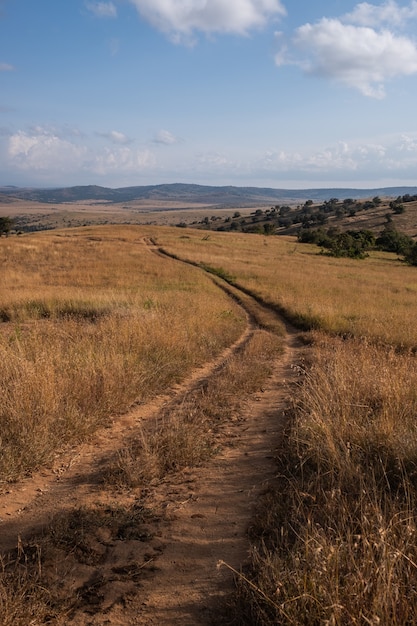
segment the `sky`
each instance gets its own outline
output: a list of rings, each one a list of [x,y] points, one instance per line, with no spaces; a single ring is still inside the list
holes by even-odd
[[[327,187],[377,187],[417,185],[417,1],[358,2],[343,0],[49,0],[0,0],[0,185],[51,187],[94,184],[110,187],[172,183],[249,186],[293,189]]]

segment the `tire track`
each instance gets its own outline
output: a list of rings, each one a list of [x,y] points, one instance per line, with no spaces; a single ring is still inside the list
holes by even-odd
[[[211,279],[243,308],[247,319],[246,327],[240,338],[213,361],[193,371],[185,381],[165,394],[115,419],[111,428],[99,430],[90,442],[73,448],[60,457],[52,468],[42,470],[0,496],[0,551],[6,552],[26,543],[41,532],[55,514],[101,503],[108,505],[116,501],[133,509],[143,496],[151,508],[159,513],[152,529],[154,537],[150,542],[117,540],[107,537],[100,549],[100,563],[87,567],[66,563],[65,570],[56,564],[56,576],[68,572],[66,583],[69,592],[77,592],[81,602],[65,622],[74,626],[114,624],[197,626],[212,623],[219,606],[234,584],[227,568],[218,569],[217,564],[221,559],[239,570],[249,548],[245,532],[258,497],[275,473],[274,453],[283,434],[288,383],[296,377],[292,364],[298,360],[301,347],[296,331],[283,321],[275,311],[238,288],[210,274]],[[103,484],[103,474],[117,451],[138,435],[144,423],[150,426],[183,402],[187,395],[203,387],[248,345],[260,328],[280,328],[283,335],[283,354],[275,363],[273,374],[262,391],[249,399],[237,418],[226,425],[221,432],[221,452],[201,467],[189,468],[164,479],[145,494],[135,491],[115,493]],[[151,253],[170,257],[151,240],[142,240]]]
[[[114,419],[111,428],[99,429],[89,442],[71,448],[59,456],[52,466],[44,468],[18,483],[10,485],[0,496],[0,552],[9,550],[16,546],[19,537],[24,540],[42,527],[43,520],[56,510],[56,502],[59,501],[61,507],[74,505],[74,489],[85,499],[89,491],[96,494],[98,481],[103,467],[115,451],[123,446],[127,439],[131,439],[143,421],[156,419],[160,411],[181,402],[182,398],[193,390],[204,385],[209,377],[219,371],[232,356],[244,348],[250,340],[257,326],[256,319],[239,298],[228,286],[220,286],[227,294],[240,304],[247,318],[246,328],[236,342],[227,348],[213,361],[194,370],[182,383],[173,386],[167,394],[161,395],[143,405],[136,406],[129,412]],[[160,253],[149,240],[143,240],[152,252]]]

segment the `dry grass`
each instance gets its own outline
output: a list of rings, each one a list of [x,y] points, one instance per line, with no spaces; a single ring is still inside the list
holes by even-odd
[[[42,563],[42,548],[38,543],[24,548],[19,545],[14,554],[6,558],[0,557],[0,623],[4,626],[39,626],[50,623],[65,625],[68,606],[68,600],[63,598],[60,589],[61,585],[57,582],[53,585],[44,575]]]
[[[303,246],[293,240],[240,235],[229,237],[214,232],[206,240],[190,234],[190,239],[175,242],[171,233],[160,233],[159,244],[178,255],[213,268],[285,312],[290,319],[305,328],[322,330],[312,335],[311,365],[306,368],[294,393],[293,424],[278,456],[279,476],[258,511],[251,528],[253,546],[251,562],[245,575],[239,573],[237,598],[228,623],[242,624],[411,625],[417,622],[417,423],[417,369],[415,351],[417,340],[414,319],[416,289],[416,269],[405,266],[392,255],[375,254],[364,262],[328,258],[318,255],[313,247]]]
[[[71,441],[80,441],[112,415],[124,411],[134,402],[146,400],[182,379],[195,367],[212,358],[235,340],[243,328],[245,320],[239,308],[196,268],[184,267],[179,273],[177,262],[151,255],[142,242],[143,230],[112,227],[108,228],[41,234],[1,240],[0,255],[3,269],[0,306],[3,323],[0,328],[1,445],[0,480],[13,480],[50,459],[57,449]]]
[[[55,514],[43,531],[29,543],[24,544],[19,540],[16,549],[0,560],[0,623],[5,626],[21,626],[49,624],[64,626],[71,622],[74,612],[82,606],[88,614],[94,613],[102,598],[101,585],[106,584],[114,586],[138,582],[144,574],[143,569],[149,565],[149,559],[141,561],[146,549],[140,549],[142,545],[148,545],[153,538],[148,524],[153,520],[151,512],[139,504],[124,506],[109,503],[105,505],[83,506],[61,511]],[[120,561],[120,554],[126,541],[130,544],[132,553],[134,542],[136,546],[135,558]],[[108,568],[104,575],[98,570],[107,556]]]
[[[166,408],[156,426],[144,427],[139,438],[129,446],[119,451],[117,459],[108,476],[109,481],[118,485],[143,486],[159,480],[168,473],[200,464],[216,451],[217,431],[226,420],[234,419],[238,410],[249,394],[259,389],[271,372],[271,365],[274,358],[281,349],[283,343],[277,336],[265,331],[257,331],[243,349],[234,355],[211,377],[186,394],[181,403]]]
[[[317,247],[298,243],[295,238],[223,233],[214,232],[205,237],[199,232],[187,230],[187,238],[180,238],[171,230],[161,230],[156,237],[159,245],[183,258],[215,268],[219,268],[239,285],[274,305],[297,325],[307,329],[321,329],[334,333],[351,334],[405,347],[414,347],[416,343],[414,311],[417,292],[416,269],[407,266],[390,253],[374,253],[365,261],[331,258],[320,255]]]
[[[312,334],[312,358],[293,393],[293,425],[278,455],[279,474],[253,522],[251,532],[253,547],[251,564],[241,583],[230,623],[268,625],[272,624],[375,625],[411,626],[417,622],[417,426],[417,384],[415,312],[416,272],[388,254],[375,254],[363,262],[328,258],[292,239],[190,231],[165,229],[146,231],[171,253],[208,266],[286,313],[288,318],[306,328],[324,331]],[[39,441],[65,442],[59,425],[64,415],[69,417],[65,432],[77,437],[136,399],[150,397],[232,342],[245,322],[237,309],[197,268],[182,266],[180,278],[176,261],[152,257],[141,245],[139,231],[110,229],[67,231],[68,238],[49,234],[1,242],[6,279],[2,288],[1,315],[4,322],[0,345],[4,406],[10,407],[3,417],[6,456],[8,427],[18,450],[25,449],[31,428],[47,423],[46,414],[54,416],[47,428],[39,428]],[[121,451],[113,473],[113,481],[136,486],[190,464],[198,464],[215,446],[217,425],[251,388],[252,367],[264,348],[257,349],[248,360],[251,369],[227,369],[207,387],[201,387],[163,418],[155,431],[144,432],[141,441]],[[117,408],[112,400],[130,377],[134,382]],[[25,462],[11,456],[3,475],[13,467],[25,472]],[[109,367],[120,373],[113,379],[103,379]],[[73,410],[76,389],[87,388]],[[89,427],[86,412],[93,407],[96,416]],[[40,444],[37,463],[48,457]],[[118,350],[114,341],[117,334],[123,339]],[[16,390],[10,402],[7,395],[9,387]],[[61,370],[53,365],[61,354]],[[30,392],[21,401],[25,384]],[[111,393],[101,403],[105,388]],[[68,253],[77,243],[77,255]]]
[[[342,341],[320,335],[316,340],[314,364],[305,374],[296,397],[293,427],[279,458],[279,479],[266,498],[252,527],[253,552],[251,569],[248,575],[251,585],[241,579],[238,624],[386,624],[402,626],[415,623],[417,618],[417,429],[415,419],[417,411],[417,365],[415,357],[376,347],[359,340]]]

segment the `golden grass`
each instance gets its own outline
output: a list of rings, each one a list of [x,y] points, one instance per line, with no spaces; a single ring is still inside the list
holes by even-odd
[[[312,359],[294,390],[293,423],[278,458],[279,468],[276,486],[267,494],[251,527],[253,550],[251,566],[242,582],[230,624],[411,625],[417,623],[417,426],[417,388],[415,304],[417,289],[416,269],[403,264],[390,254],[374,254],[363,262],[317,255],[316,249],[287,238],[169,229],[118,229],[113,227],[33,236],[0,241],[5,275],[1,296],[2,331],[0,368],[5,411],[2,448],[8,453],[7,427],[18,450],[26,449],[30,430],[54,416],[47,428],[39,428],[39,440],[66,441],[59,428],[63,416],[69,416],[65,432],[77,437],[136,399],[150,397],[232,342],[244,324],[243,317],[234,304],[194,267],[153,256],[143,247],[141,236],[151,236],[170,253],[208,267],[270,303],[302,327],[322,331],[312,334]],[[115,478],[126,484],[139,484],[209,455],[217,403],[223,392],[216,389],[212,395],[198,392],[151,436],[146,432],[140,445],[121,451]],[[230,407],[241,391],[231,385],[232,371],[222,378]],[[21,453],[8,461],[3,476],[15,465],[21,473],[27,466]],[[116,408],[112,400],[130,377],[134,382]],[[202,442],[196,459],[186,434]],[[37,464],[49,456],[39,444]],[[103,378],[110,367],[120,373],[113,379]],[[198,438],[194,429],[198,421],[203,427]],[[86,414],[93,406],[91,426]],[[41,371],[47,372],[47,382],[42,383]],[[8,401],[8,388],[16,390]],[[85,391],[77,400],[76,389]]]
[[[239,584],[240,594],[237,601],[238,624],[277,624],[386,624],[403,626],[417,621],[417,425],[417,364],[414,356],[379,347],[358,339],[342,340],[318,334],[315,338],[314,361],[306,371],[295,394],[294,423],[279,455],[278,481],[267,495],[252,525],[253,548],[251,569]]]
[[[215,374],[188,393],[179,404],[167,407],[160,418],[157,425],[144,426],[139,438],[118,452],[118,457],[108,475],[108,480],[119,485],[138,486],[145,487],[150,482],[159,480],[168,473],[201,464],[215,453],[217,432],[221,424],[235,416],[248,395],[259,389],[271,372],[272,362],[282,348],[282,340],[276,335],[259,329],[253,335],[245,346],[230,358]]]
[[[13,480],[50,459],[56,450],[70,441],[80,441],[113,414],[126,410],[132,403],[149,398],[182,379],[195,367],[212,358],[237,338],[246,321],[238,306],[197,269],[185,266],[179,272],[178,263],[150,253],[141,239],[145,231],[135,228],[109,227],[32,235],[0,240],[0,257],[3,269],[0,306],[4,323],[0,326],[1,445],[0,480]]]
[[[214,232],[204,236],[198,231],[186,230],[187,238],[179,237],[171,230],[160,230],[157,236],[158,245],[182,258],[217,268],[233,278],[235,282],[278,307],[295,323],[306,328],[320,328],[330,332],[365,336],[386,343],[393,343],[406,347],[416,347],[415,304],[417,293],[417,275],[415,269],[406,265],[397,259],[395,255],[384,253],[373,253],[367,260],[338,259],[320,255],[318,247],[298,243],[295,238],[223,233]]]
[[[278,481],[266,496],[250,529],[253,545],[251,563],[245,575],[238,575],[238,593],[230,618],[230,624],[316,624],[339,625],[387,624],[401,626],[417,623],[417,425],[417,384],[415,307],[417,288],[416,270],[401,263],[393,255],[375,254],[363,262],[319,256],[315,248],[287,239],[213,233],[206,239],[190,234],[189,239],[175,240],[172,233],[160,232],[158,244],[181,257],[208,266],[285,312],[289,319],[305,328],[322,330],[312,334],[311,365],[306,368],[294,393],[293,424],[278,456]]]

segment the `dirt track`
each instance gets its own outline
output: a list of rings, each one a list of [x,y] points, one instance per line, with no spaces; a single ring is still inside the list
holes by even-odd
[[[113,426],[98,433],[91,442],[68,451],[55,465],[16,485],[0,497],[0,552],[17,548],[29,554],[30,537],[38,536],[54,516],[61,516],[66,525],[73,509],[83,510],[87,516],[100,505],[102,513],[94,531],[89,531],[83,539],[84,554],[55,552],[54,579],[62,584],[63,595],[76,592],[78,599],[70,614],[60,623],[79,625],[124,625],[163,624],[188,626],[214,623],[219,606],[233,587],[233,575],[226,566],[217,567],[220,560],[238,570],[247,557],[249,546],[246,533],[257,499],[275,473],[274,453],[282,436],[288,385],[297,376],[292,365],[299,360],[300,343],[295,332],[289,329],[284,339],[284,353],[274,364],[274,372],[262,391],[249,399],[243,411],[224,426],[218,434],[220,453],[201,467],[187,469],[143,490],[112,490],[102,482],[106,466],[126,441],[133,437],[143,421],[156,419],[161,410],[171,403],[179,403],[184,396],[207,379],[258,330],[249,313],[247,328],[237,343],[222,354],[216,361],[197,371],[184,383],[151,403],[134,408],[130,413],[115,420]]]

